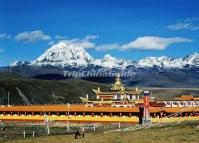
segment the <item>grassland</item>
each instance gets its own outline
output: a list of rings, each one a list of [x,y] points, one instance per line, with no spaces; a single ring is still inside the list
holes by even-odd
[[[29,100],[30,104],[55,104],[71,102],[79,102],[79,97],[88,94],[92,97],[95,97],[91,89],[96,88],[100,86],[102,90],[109,90],[109,85],[77,79],[58,80],[40,80],[28,78],[3,73],[0,73],[0,104],[7,104],[7,94],[9,90],[10,96],[10,104],[17,105],[22,104],[26,104],[23,97],[24,96]],[[27,143],[25,142],[34,143],[85,143],[124,143],[128,142],[139,143],[164,143],[168,142],[181,143],[191,142],[195,143],[199,143],[199,122],[192,123],[187,123],[177,126],[172,127],[165,130],[168,126],[155,128],[144,130],[133,131],[127,132],[117,132],[104,134],[103,132],[86,133],[84,139],[74,140],[74,134],[58,135],[54,135],[39,137],[29,137],[26,139],[21,139],[5,141],[8,143]],[[199,96],[199,88],[151,88],[141,87],[141,89],[146,90],[151,90],[156,99],[163,98],[172,98],[184,94],[188,95],[191,94],[195,96]],[[21,91],[23,95],[19,95],[17,88]],[[18,131],[13,130],[13,133],[18,132]],[[20,131],[20,136],[22,136]]]
[[[64,104],[69,102],[72,103],[80,103],[80,96],[86,96],[87,93],[90,97],[91,97],[95,96],[91,89],[95,89],[99,86],[100,86],[102,90],[107,90],[109,89],[107,85],[78,79],[57,80],[41,80],[29,78],[26,78],[10,74],[2,73],[0,73],[0,105],[7,105],[8,101],[8,93],[9,91],[10,99],[10,104],[13,105],[19,105],[28,104],[24,101],[28,101],[29,104]],[[20,89],[20,94],[19,92]]]
[[[6,143],[27,143],[25,142],[34,143],[85,143],[198,143],[199,141],[199,122],[186,122],[175,126],[171,125],[167,125],[160,127],[156,127],[149,129],[133,131],[125,132],[121,132],[105,133],[101,132],[87,133],[85,134],[85,138],[81,139],[74,139],[74,134],[66,135],[49,136],[41,137],[31,138],[20,140],[7,141]]]
[[[8,99],[8,91],[10,95],[10,105],[20,105],[27,104],[26,101],[30,104],[66,104],[67,102],[74,103],[80,103],[80,96],[85,96],[87,93],[91,98],[95,98],[95,96],[91,89],[96,89],[99,85],[102,91],[108,91],[110,87],[110,84],[105,84],[88,81],[79,79],[55,80],[41,80],[23,77],[11,74],[5,73],[0,73],[0,105],[7,105]],[[172,98],[184,94],[188,95],[190,94],[195,96],[199,96],[199,88],[153,88],[139,87],[143,90],[148,90],[152,91],[154,97],[159,98]],[[132,88],[131,86],[127,88]]]
[[[152,96],[153,96],[157,99],[164,99],[162,98],[166,99],[178,97],[182,95],[193,95],[195,97],[199,97],[199,88],[160,88],[144,87],[143,90],[148,90],[152,92]]]

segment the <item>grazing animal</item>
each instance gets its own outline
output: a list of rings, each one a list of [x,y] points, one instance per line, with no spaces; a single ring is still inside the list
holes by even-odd
[[[75,139],[84,138],[84,132],[82,131],[77,131],[75,135]]]
[[[5,127],[2,127],[2,131],[5,131]]]

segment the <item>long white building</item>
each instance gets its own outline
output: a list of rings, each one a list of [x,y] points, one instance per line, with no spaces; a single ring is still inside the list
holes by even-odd
[[[195,107],[199,106],[199,98],[194,98],[193,96],[189,95],[183,95],[179,98],[177,98],[165,100],[162,101],[165,103],[166,107]]]

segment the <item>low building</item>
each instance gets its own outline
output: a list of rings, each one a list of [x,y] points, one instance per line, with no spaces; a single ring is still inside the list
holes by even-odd
[[[165,102],[166,107],[195,107],[199,106],[199,98],[194,98],[193,96],[189,95],[182,95],[182,96],[178,98],[170,99],[163,100],[164,104]]]

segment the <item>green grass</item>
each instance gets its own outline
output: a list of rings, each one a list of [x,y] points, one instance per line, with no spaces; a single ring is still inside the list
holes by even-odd
[[[45,80],[40,80],[28,78],[21,77],[13,75],[5,74],[0,73],[0,93],[1,97],[0,100],[0,104],[7,104],[7,95],[9,91],[10,97],[10,104],[13,105],[18,105],[25,104],[24,100],[22,98],[19,94],[16,88],[20,89],[23,94],[24,94],[31,104],[61,104],[69,102],[71,103],[75,103],[80,102],[80,96],[86,96],[86,94],[90,95],[90,97],[94,97],[94,92],[93,94],[92,89],[95,88],[96,89],[98,85],[104,90],[108,90],[108,86],[103,84],[100,84],[93,82],[86,81],[78,79],[70,79],[62,81],[58,81],[52,80],[51,81]]]
[[[40,80],[29,78],[21,77],[16,75],[5,73],[0,73],[0,105],[6,105],[7,103],[8,96],[7,95],[9,91],[10,97],[10,104],[13,105],[22,105],[26,104],[23,99],[19,94],[17,90],[17,87],[24,94],[31,104],[66,104],[67,102],[74,103],[80,103],[80,96],[86,96],[87,93],[91,98],[95,98],[95,96],[92,90],[92,89],[96,89],[99,85],[102,91],[108,91],[110,87],[110,85],[93,82],[88,81],[79,79],[75,79],[59,80],[60,81],[54,80]],[[184,94],[188,95],[191,94],[195,96],[199,96],[199,89],[197,88],[149,88],[141,87],[141,89],[146,90],[151,90],[153,94],[153,96],[157,98],[155,99],[164,98],[172,98]],[[127,87],[130,88],[132,87]]]
[[[101,132],[85,133],[85,138],[81,139],[74,139],[74,134],[66,135],[48,136],[24,139],[19,140],[7,141],[7,143],[23,143],[27,142],[32,143],[41,143],[39,142],[46,143],[81,143],[112,143],[142,143],[198,143],[199,139],[199,130],[198,125],[199,127],[199,122],[184,122],[186,123],[179,124],[179,125],[172,128],[167,128],[169,129],[165,130],[168,126],[168,125],[160,127],[155,127],[150,129],[125,132],[121,132],[105,133]]]
[[[152,95],[157,99],[159,99],[166,98],[164,99],[179,97],[182,95],[193,95],[195,97],[199,97],[199,88],[152,88],[148,87],[147,89],[145,86],[144,90],[148,90],[152,91]]]

